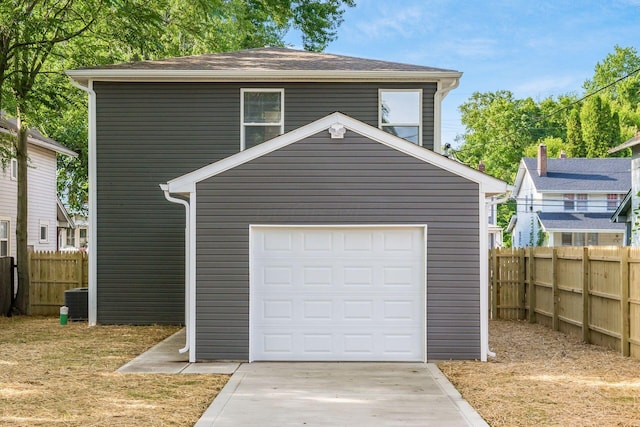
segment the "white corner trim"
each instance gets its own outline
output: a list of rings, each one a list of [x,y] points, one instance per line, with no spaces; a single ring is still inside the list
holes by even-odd
[[[480,184],[479,205],[479,225],[480,275],[480,335],[481,361],[486,362],[489,351],[489,315],[488,310],[489,294],[488,290],[489,286],[488,276],[489,272],[488,267],[488,227],[486,207],[486,194],[484,193],[482,184]]]
[[[458,87],[459,83],[459,77],[457,78],[442,79],[437,82],[437,89],[434,95],[434,134],[433,151],[442,155],[442,147],[443,143],[442,138],[442,102],[448,93],[450,91]]]
[[[88,236],[90,248],[88,255],[88,320],[89,326],[95,326],[97,323],[97,254],[98,250],[97,239],[97,208],[96,210],[97,196],[96,149],[96,94],[93,88],[93,80],[88,80],[85,85],[79,83],[71,79],[71,84],[77,88],[88,93],[88,182],[89,188],[88,192],[89,202],[89,231]]]
[[[241,152],[182,176],[168,181],[170,193],[190,193],[195,191],[195,184],[201,181],[306,138],[323,131],[327,131],[336,122],[341,124],[347,129],[418,159],[437,166],[452,173],[477,183],[482,183],[487,195],[506,193],[510,187],[504,182],[432,151],[421,147],[343,114],[336,112],[271,140]]]

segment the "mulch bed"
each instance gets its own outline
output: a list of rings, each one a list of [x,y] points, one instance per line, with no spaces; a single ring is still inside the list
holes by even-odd
[[[497,355],[487,363],[467,361],[449,361],[437,365],[465,398],[491,426],[640,426],[640,360],[624,357],[618,353],[601,347],[585,344],[574,338],[540,325],[517,321],[490,321],[490,347]]]

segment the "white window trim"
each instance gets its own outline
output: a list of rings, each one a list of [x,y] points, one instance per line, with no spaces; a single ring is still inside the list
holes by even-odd
[[[566,212],[589,212],[589,195],[586,193],[563,193],[563,210]],[[573,203],[573,207],[571,209],[567,208],[565,203],[570,201]],[[571,195],[571,198],[567,197]]]
[[[13,181],[17,181],[18,177],[18,163],[17,159],[13,158],[10,161],[10,179]]]
[[[0,222],[6,222],[7,224],[7,235],[6,239],[0,237],[0,241],[6,241],[7,243],[7,253],[5,254],[0,253],[0,256],[10,256],[11,252],[11,219],[6,217],[0,217]]]
[[[38,233],[39,243],[49,243],[49,222],[47,221],[41,221],[39,222],[39,226]],[[42,229],[46,227],[46,239],[42,239]]]
[[[285,97],[284,92],[284,88],[241,88],[240,99],[240,132],[241,136],[240,145],[240,151],[245,151],[245,126],[280,126],[280,134],[284,134]],[[244,94],[247,92],[279,92],[280,94],[281,107],[280,121],[271,123],[244,123]]]
[[[382,93],[387,92],[415,92],[419,94],[419,99],[418,112],[419,116],[418,129],[418,145],[423,147],[423,112],[422,108],[423,102],[423,89],[413,89],[409,88],[401,89],[392,89],[378,88],[378,128],[382,130],[386,127],[401,126],[415,126],[417,123],[385,123],[383,126],[382,119]]]

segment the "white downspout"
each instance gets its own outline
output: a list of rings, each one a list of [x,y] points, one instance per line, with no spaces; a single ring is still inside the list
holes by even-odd
[[[93,88],[93,81],[89,81],[87,86],[83,86],[72,79],[70,81],[73,86],[89,94],[88,104],[88,188],[89,210],[89,239],[90,249],[88,255],[88,320],[89,326],[95,326],[97,322],[97,253],[98,249],[97,238],[97,212],[96,205],[97,201],[96,144],[96,94]]]
[[[190,350],[190,330],[191,326],[189,321],[190,317],[190,286],[190,258],[189,254],[190,246],[190,206],[187,200],[176,198],[171,196],[168,189],[168,185],[162,183],[160,186],[163,192],[165,197],[169,202],[181,204],[185,207],[185,298],[185,317],[186,339],[185,346],[178,351],[182,354]]]

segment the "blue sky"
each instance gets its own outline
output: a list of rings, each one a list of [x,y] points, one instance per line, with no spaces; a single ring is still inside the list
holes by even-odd
[[[444,101],[442,122],[443,142],[453,143],[456,135],[464,132],[457,108],[475,92],[511,90],[517,98],[531,97],[536,100],[571,92],[582,95],[582,83],[592,76],[595,65],[613,51],[616,44],[625,47],[632,46],[640,51],[640,0],[514,0],[510,1],[388,0],[356,0],[357,6],[347,11],[336,41],[325,50],[330,53],[453,69],[463,72],[459,87],[451,92]]]

